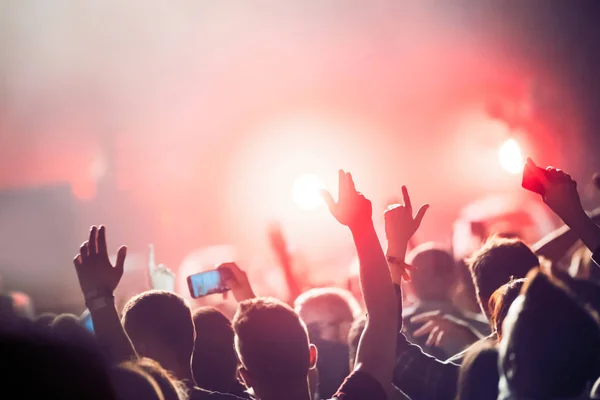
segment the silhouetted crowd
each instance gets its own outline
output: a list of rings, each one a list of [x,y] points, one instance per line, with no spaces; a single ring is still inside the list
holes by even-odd
[[[164,266],[154,267],[154,289],[135,295],[119,310],[115,303],[115,292],[123,275],[127,247],[119,247],[115,262],[110,261],[105,226],[93,226],[73,261],[87,311],[81,318],[71,314],[31,314],[16,295],[2,295],[0,307],[0,398],[159,400],[211,399],[304,400],[368,400],[391,399],[434,400],[556,400],[600,398],[600,331],[600,228],[596,223],[600,214],[583,210],[575,181],[566,172],[550,167],[542,170],[529,159],[525,168],[546,205],[566,224],[531,248],[517,237],[493,235],[468,259],[456,260],[450,250],[430,242],[411,248],[410,242],[426,214],[428,204],[413,210],[407,187],[403,187],[403,203],[389,206],[383,216],[373,214],[371,203],[356,187],[351,174],[340,170],[337,200],[326,190],[321,194],[333,217],[351,232],[359,262],[359,291],[330,287],[308,289],[288,302],[256,295],[246,273],[235,262],[221,265],[228,289],[239,305],[231,320],[215,307],[203,307],[192,310],[184,298],[159,283],[169,272]],[[386,242],[382,246],[372,220],[384,217]],[[291,261],[282,254],[281,263],[288,266]],[[286,245],[274,235],[276,247]]]

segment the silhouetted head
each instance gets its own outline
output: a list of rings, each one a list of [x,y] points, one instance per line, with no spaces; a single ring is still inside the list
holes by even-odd
[[[430,242],[419,245],[410,252],[407,258],[407,263],[414,267],[411,273],[411,284],[414,296],[423,301],[429,301],[450,302],[454,291],[457,277],[454,259],[450,253],[436,246],[435,243]]]
[[[309,370],[315,366],[317,359],[316,348],[309,344],[308,333],[305,325],[298,315],[287,305],[275,299],[263,298],[258,298],[241,302],[233,321],[233,327],[235,334],[235,344],[237,353],[241,362],[240,373],[248,387],[252,387],[260,399],[262,393],[282,391],[290,387],[297,387],[299,383],[306,383]]]
[[[136,350],[142,356],[152,358],[169,370],[175,373],[180,380],[191,374],[191,359],[194,346],[195,332],[190,309],[182,297],[171,292],[154,290],[145,292],[134,297],[126,304],[123,311],[122,322],[125,330]]]
[[[497,399],[498,395],[498,384],[499,380],[498,363],[498,351],[489,341],[481,341],[472,346],[466,354],[461,366],[459,376],[457,388],[457,400],[474,400]]]
[[[230,321],[219,311],[212,307],[203,307],[194,311],[193,318],[196,331],[196,338],[192,366],[194,377],[198,386],[205,389],[226,393],[231,393],[239,384],[237,380],[237,369],[238,363],[234,345],[234,333]]]
[[[366,325],[366,317],[362,317],[355,320],[350,329],[348,337],[349,355],[349,370],[353,372],[358,347],[361,337]]]
[[[158,384],[151,376],[133,362],[126,362],[112,368],[111,373],[111,381],[116,393],[117,400],[165,400]]]
[[[531,269],[539,265],[538,257],[521,241],[517,239],[500,238],[494,236],[487,240],[485,244],[467,261],[469,265],[470,270],[480,306],[482,311],[489,319],[490,316],[488,308],[489,298],[498,288],[507,283],[512,279],[524,278]]]
[[[490,327],[492,332],[496,332],[498,336],[498,340],[500,340],[502,336],[502,325],[510,307],[514,301],[519,295],[523,285],[525,283],[525,279],[515,279],[517,280],[512,280],[495,291],[490,298],[488,306],[490,318]]]
[[[566,285],[558,280],[546,275],[535,269],[528,276],[520,295],[513,303],[504,322],[502,339],[499,348],[501,378],[500,383],[500,392],[505,397],[511,395],[515,397],[549,399],[578,397],[600,374],[600,328],[597,314],[591,307],[584,305]]]
[[[315,340],[319,339],[346,343],[350,327],[355,318],[360,315],[360,307],[358,303],[351,293],[346,290],[337,288],[317,288],[306,291],[296,299],[294,304],[295,310],[307,326],[311,340]]]
[[[77,343],[71,343],[58,335],[54,335],[46,329],[41,329],[29,324],[20,324],[20,328],[9,331],[0,328],[0,352],[2,360],[2,397],[11,398],[25,397],[30,398],[56,398],[68,400],[87,399],[96,400],[115,399],[114,391],[109,378],[108,368],[98,349],[94,346],[87,347]]]
[[[34,319],[34,323],[37,327],[44,328],[49,328],[57,316],[57,314],[53,313],[43,313],[39,315]]]
[[[158,386],[165,400],[177,400],[187,398],[185,386],[166,370],[156,361],[148,358],[140,358],[134,362],[134,364],[152,377]]]

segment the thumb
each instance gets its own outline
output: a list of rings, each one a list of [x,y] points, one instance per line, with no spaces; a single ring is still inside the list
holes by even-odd
[[[426,212],[429,208],[430,207],[429,204],[425,204],[420,207],[415,217],[415,222],[417,227],[419,227],[424,217]]]
[[[122,276],[124,269],[124,264],[127,252],[127,247],[125,246],[121,246],[118,251],[117,254],[115,266],[115,270],[116,268],[121,276]]]
[[[335,210],[336,204],[331,194],[326,190],[321,188],[320,193],[320,194],[322,198],[326,204],[331,213],[334,214]]]

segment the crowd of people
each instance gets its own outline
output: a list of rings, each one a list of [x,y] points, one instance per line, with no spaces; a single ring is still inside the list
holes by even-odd
[[[383,247],[374,228],[371,201],[357,190],[351,174],[340,170],[337,200],[326,190],[321,194],[333,217],[351,232],[359,261],[359,296],[339,287],[313,288],[286,302],[256,295],[246,273],[234,262],[220,266],[229,269],[227,284],[239,307],[231,320],[214,307],[191,309],[185,299],[170,290],[150,290],[134,296],[119,311],[114,295],[123,275],[127,247],[119,247],[115,263],[110,260],[105,226],[93,226],[72,262],[93,327],[93,333],[73,314],[31,316],[21,310],[15,300],[4,295],[0,318],[0,376],[3,398],[16,398],[194,400],[198,399],[315,400],[366,400],[391,399],[434,400],[556,400],[600,398],[600,285],[594,272],[600,259],[600,228],[596,223],[597,215],[583,210],[575,181],[564,171],[550,167],[537,174],[544,203],[566,224],[531,248],[518,238],[493,235],[470,258],[457,261],[450,250],[429,242],[407,250],[429,207],[424,205],[414,212],[407,188],[403,187],[403,203],[389,206],[384,214],[386,243]],[[458,286],[474,307],[456,299]],[[573,263],[588,265],[584,272],[573,273]]]

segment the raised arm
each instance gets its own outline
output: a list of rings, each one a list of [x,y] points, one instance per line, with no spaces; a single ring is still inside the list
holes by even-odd
[[[560,170],[548,167],[545,174],[536,174],[544,189],[543,200],[553,212],[562,219],[565,223],[583,242],[590,251],[594,252],[599,249],[600,243],[600,228],[586,213],[581,204],[580,198],[577,189],[577,185],[570,175]],[[528,163],[535,166],[532,160],[528,159]]]
[[[328,191],[324,191],[323,196],[332,214],[340,223],[349,227],[354,239],[360,266],[360,282],[364,300],[368,314],[368,319],[358,347],[355,365],[355,371],[361,371],[367,373],[377,380],[385,391],[389,390],[395,358],[396,340],[396,323],[397,308],[395,294],[390,277],[385,256],[375,231],[372,219],[372,203],[356,190],[351,174],[339,170],[339,190],[337,203]]]
[[[118,250],[116,262],[114,266],[110,262],[107,249],[105,230],[103,226],[98,227],[93,226],[90,231],[89,240],[83,243],[78,254],[74,259],[74,263],[80,286],[93,321],[96,336],[100,345],[108,350],[112,361],[117,362],[126,361],[138,357],[121,324],[114,302],[114,292],[123,274],[127,249],[124,245]]]
[[[458,377],[459,366],[441,361],[422,352],[420,347],[409,342],[403,333],[397,332],[397,351],[393,379],[393,384],[413,400],[454,400],[456,393],[456,384]],[[389,206],[385,213],[385,228],[388,245],[387,250],[387,257],[392,278],[396,287],[399,312],[399,329],[401,329],[402,298],[401,287],[401,279],[410,279],[407,269],[411,267],[404,263],[408,243],[419,227],[429,206],[425,205],[421,206],[414,217],[410,198],[407,188],[402,187],[404,205],[396,204]]]

